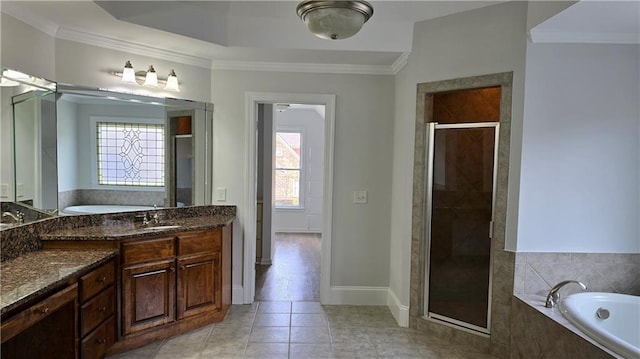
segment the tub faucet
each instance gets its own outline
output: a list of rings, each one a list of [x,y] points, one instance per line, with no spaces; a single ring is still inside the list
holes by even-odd
[[[22,212],[18,211],[17,212],[15,215],[12,213],[8,211],[2,213],[2,218],[7,217],[9,217],[15,222],[13,223],[22,224],[24,220],[24,216]]]
[[[583,291],[587,291],[587,286],[581,282],[576,280],[567,280],[558,283],[551,289],[546,299],[545,307],[549,308],[553,308],[558,302],[560,298],[559,290],[566,285],[572,283],[576,283],[581,287]]]
[[[146,212],[143,218],[143,226],[145,226],[151,224],[158,224],[159,222],[159,217],[156,211],[153,215],[149,215],[151,214],[148,212]]]

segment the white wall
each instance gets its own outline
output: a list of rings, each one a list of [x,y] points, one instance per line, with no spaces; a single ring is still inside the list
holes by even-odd
[[[1,29],[0,33],[1,38],[0,65],[35,76],[45,78],[49,80],[56,81],[55,64],[55,42],[54,38],[8,15],[1,13],[0,15]]]
[[[14,94],[17,87],[0,87],[0,141],[1,145],[0,152],[0,184],[8,193],[5,195],[0,196],[0,201],[14,201],[14,165],[13,150],[14,137],[13,124],[13,111],[11,99]]]
[[[239,218],[244,218],[244,209],[245,160],[245,92],[312,93],[333,93],[337,95],[336,108],[335,146],[331,286],[360,286],[387,287],[389,282],[389,225],[391,197],[389,190],[391,185],[393,126],[393,76],[317,74],[212,70],[212,93],[216,107],[214,117],[214,187],[227,187],[227,203],[237,205]],[[243,222],[238,221],[239,226],[234,227],[234,272],[233,285],[241,285],[242,275]],[[365,205],[352,204],[352,191],[359,189],[369,190],[369,203]]]
[[[210,70],[194,66],[113,50],[107,49],[66,40],[56,39],[55,61],[56,65],[55,73],[58,82],[90,87],[111,89],[132,92],[143,95],[151,93],[156,95],[207,102],[211,102],[211,87]],[[161,89],[153,90],[135,85],[123,85],[118,77],[110,75],[109,71],[122,71],[124,65],[127,60],[131,61],[135,71],[145,71],[152,63],[158,74],[159,78],[165,79],[171,69],[175,69],[180,85],[181,92],[165,91]]]
[[[418,83],[513,71],[513,89],[511,143],[511,169],[509,175],[509,199],[507,221],[507,240],[515,247],[515,228],[517,217],[517,193],[519,178],[519,162],[523,99],[526,33],[526,3],[515,2],[498,5],[417,23],[414,28],[414,47],[406,66],[396,77],[393,167],[390,261],[390,303],[392,311],[397,315],[407,315],[409,300],[409,288],[411,253],[412,196],[416,92]]]
[[[14,122],[15,152],[19,154],[14,166],[16,182],[16,201],[23,201],[34,200],[34,195],[36,183],[36,174],[38,163],[35,162],[37,154],[39,157],[40,119],[40,97],[32,97],[24,101],[19,103],[14,106],[15,117],[20,120]]]
[[[321,233],[323,224],[322,211],[324,155],[324,117],[317,110],[292,107],[283,112],[276,112],[275,128],[274,132],[283,129],[301,129],[303,133],[303,138],[301,158],[303,167],[300,189],[304,188],[303,209],[282,209],[276,208],[273,213],[272,223],[275,232],[300,232]]]
[[[66,100],[63,95],[57,102],[57,125],[58,147],[58,191],[61,192],[72,190],[79,189],[80,166],[78,159],[80,152],[78,141],[80,137],[78,131],[77,104]],[[85,133],[85,137],[90,135]]]
[[[519,218],[517,251],[536,252],[609,252],[640,253],[640,233],[638,225],[640,214],[640,110],[638,106],[640,95],[640,49],[637,45],[570,44],[529,44],[527,50],[527,70]]]

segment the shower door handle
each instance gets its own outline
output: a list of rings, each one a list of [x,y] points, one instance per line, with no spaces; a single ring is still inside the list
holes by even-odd
[[[489,226],[489,238],[492,239],[493,239],[493,233],[494,221],[490,221]]]

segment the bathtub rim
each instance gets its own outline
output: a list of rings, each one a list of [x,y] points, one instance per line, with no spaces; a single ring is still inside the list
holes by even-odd
[[[625,359],[620,355],[591,338],[570,322],[562,315],[556,307],[552,308],[548,308],[545,306],[546,296],[531,294],[513,293],[513,299],[521,302],[543,315],[546,319],[554,322],[572,334],[583,340],[585,344],[592,345],[613,358],[620,359]]]
[[[637,301],[640,297],[621,293],[603,292],[581,292],[571,294],[562,299],[558,306],[560,312],[566,320],[594,341],[617,354],[625,358],[633,358],[640,357],[640,348],[635,347],[634,345],[606,331],[599,332],[592,329],[585,325],[580,313],[576,314],[571,306],[566,304],[572,304],[572,302],[584,300],[583,297],[593,298],[593,299],[617,297],[631,301]]]
[[[132,205],[126,205],[104,204],[88,204],[86,205],[74,205],[66,207],[59,213],[62,215],[85,215],[102,214],[119,213],[128,212],[145,211],[154,210],[154,206]],[[83,207],[102,207],[106,208],[110,207],[115,209],[111,211],[82,211],[80,208]],[[162,207],[158,207],[155,209],[159,209]]]

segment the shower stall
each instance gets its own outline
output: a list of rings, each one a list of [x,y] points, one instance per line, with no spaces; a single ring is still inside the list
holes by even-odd
[[[425,236],[428,245],[425,272],[424,312],[428,318],[452,324],[489,335],[489,326],[491,282],[491,245],[495,184],[496,154],[499,124],[495,122],[480,123],[428,124],[427,169]]]

